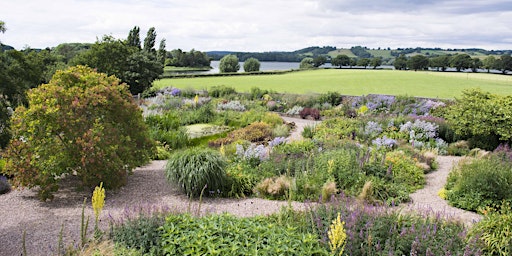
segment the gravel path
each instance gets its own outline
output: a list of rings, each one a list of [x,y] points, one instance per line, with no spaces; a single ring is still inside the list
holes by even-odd
[[[439,213],[444,216],[461,221],[469,225],[481,220],[482,216],[473,212],[462,210],[448,205],[447,201],[442,199],[438,195],[438,191],[443,188],[447,178],[454,164],[456,164],[460,159],[460,157],[450,156],[437,156],[438,166],[439,169],[426,175],[426,183],[425,187],[410,195],[412,201],[405,209],[410,210],[426,212],[430,212],[435,214]]]
[[[83,199],[87,196],[86,216],[91,216],[90,234],[94,225],[93,221],[94,217],[90,202],[91,191],[78,191],[73,188],[73,181],[63,183],[54,200],[46,203],[38,201],[36,191],[27,189],[13,191],[4,195],[0,195],[0,255],[21,255],[22,249],[22,233],[26,232],[26,247],[28,255],[50,255],[55,254],[61,227],[63,227],[63,241],[66,245],[77,244],[80,239],[80,230],[81,214]],[[207,213],[220,213],[227,212],[239,216],[267,215],[278,211],[283,207],[287,206],[288,202],[267,200],[256,198],[235,199],[205,198],[201,204],[196,200],[192,201],[167,183],[163,170],[166,161],[153,161],[150,165],[136,169],[133,175],[129,176],[127,185],[116,191],[107,191],[105,208],[100,217],[100,228],[106,229],[111,218],[118,218],[133,212],[137,209],[152,209],[159,208],[178,212]],[[443,185],[453,162],[459,159],[454,157],[439,157],[439,170],[427,175],[427,184],[424,189],[418,191],[412,195],[413,203],[406,208],[407,210],[427,209],[437,212],[444,212],[467,222],[478,220],[478,215],[453,208],[449,206],[437,196],[437,192]],[[284,117],[287,122],[295,122],[297,128],[292,132],[291,140],[300,139],[304,126],[319,123],[315,121]],[[291,206],[295,209],[304,209],[304,205],[293,201]]]
[[[283,120],[289,123],[295,123],[295,129],[291,131],[291,133],[289,137],[288,136],[289,141],[293,141],[302,139],[302,133],[304,129],[304,127],[309,126],[313,126],[320,123],[320,121],[316,121],[312,120],[304,119],[290,117],[282,116]]]

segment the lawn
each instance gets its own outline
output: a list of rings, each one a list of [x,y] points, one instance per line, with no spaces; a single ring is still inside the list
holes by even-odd
[[[452,98],[460,96],[462,91],[469,88],[479,88],[483,90],[502,95],[512,95],[512,76],[480,73],[416,72],[412,71],[337,69],[321,69],[317,70],[304,71],[275,75],[241,76],[211,77],[162,79],[154,82],[154,86],[159,88],[167,86],[182,88],[208,89],[212,87],[221,85],[230,86],[241,92],[248,91],[253,87],[272,90],[285,93],[323,93],[331,91],[336,91],[346,95],[359,95],[376,94],[405,95],[438,98]]]

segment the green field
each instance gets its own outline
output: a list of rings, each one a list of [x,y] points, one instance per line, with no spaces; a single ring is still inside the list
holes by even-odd
[[[261,75],[241,76],[207,77],[162,79],[154,82],[154,86],[158,88],[169,86],[180,88],[208,89],[213,86],[223,85],[232,87],[241,92],[247,92],[253,87],[272,90],[279,92],[300,94],[309,93],[324,93],[330,91],[336,91],[345,95],[356,95],[379,94],[403,95],[438,98],[452,98],[460,96],[462,91],[469,88],[477,88],[494,93],[504,95],[512,95],[512,76],[481,73],[424,72],[381,70],[318,69],[306,71],[294,72],[277,75]]]

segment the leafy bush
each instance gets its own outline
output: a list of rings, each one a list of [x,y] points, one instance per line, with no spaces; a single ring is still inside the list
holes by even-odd
[[[507,202],[502,204],[498,210],[488,209],[484,211],[485,217],[473,226],[468,235],[468,240],[477,240],[482,243],[483,251],[486,255],[512,255],[512,212],[510,202]]]
[[[225,214],[223,215],[215,215],[199,218],[195,218],[189,215],[170,215],[162,229],[164,234],[161,242],[165,254],[174,255],[204,255],[208,254],[227,255],[328,255],[328,251],[318,243],[318,237],[310,233],[298,232],[296,227],[284,224],[277,224],[265,217],[239,218]]]
[[[319,102],[324,103],[328,103],[332,106],[336,106],[340,104],[342,100],[341,94],[338,92],[327,92],[327,93],[320,95]]]
[[[337,117],[339,118],[334,118],[325,120],[321,123],[316,126],[317,130],[316,134],[315,134],[314,138],[321,139],[325,141],[344,139],[355,139],[358,131],[362,126],[360,120],[349,118]]]
[[[450,173],[445,187],[447,191],[447,199],[453,206],[464,209],[474,211],[490,206],[499,205],[504,200],[512,200],[512,168],[510,160],[506,161],[502,161],[497,155],[492,156],[461,163],[457,168]]]
[[[446,118],[457,134],[466,137],[482,136],[485,138],[488,136],[497,138],[502,141],[506,141],[512,139],[512,131],[510,128],[512,125],[512,120],[510,117],[512,114],[512,96],[500,96],[492,94],[488,92],[484,92],[478,89],[464,91],[462,98],[456,100],[455,104],[450,106],[446,114]]]
[[[110,227],[109,238],[113,240],[114,242],[122,245],[127,248],[136,250],[140,253],[148,253],[151,255],[162,255],[162,250],[160,244],[160,240],[162,235],[162,231],[160,227],[164,225],[166,216],[161,213],[149,213],[149,214],[141,212],[135,217],[130,217],[125,220],[116,220],[118,221],[111,220]]]
[[[204,148],[191,148],[174,153],[168,161],[166,168],[166,176],[169,181],[178,185],[182,191],[191,197],[198,197],[206,186],[209,191],[216,191],[217,189],[221,189],[226,180],[225,168],[227,164],[226,160],[222,157],[218,151]]]
[[[165,147],[172,149],[177,149],[185,147],[188,143],[189,139],[185,129],[180,126],[180,122],[179,118],[178,113],[174,112],[168,112],[162,115],[151,115],[147,116],[145,121],[149,128],[149,134],[152,139],[157,141],[161,143]]]
[[[470,148],[468,142],[466,141],[458,141],[448,145],[447,152],[448,155],[458,156],[462,156],[466,155],[470,152]]]
[[[235,89],[232,87],[222,85],[220,86],[215,86],[211,87],[208,91],[208,95],[211,97],[220,98],[220,97],[224,97],[236,94],[237,93]]]
[[[258,177],[252,174],[245,171],[247,169],[253,169],[253,166],[246,166],[242,163],[234,163],[229,165],[226,169],[227,178],[222,191],[226,196],[231,197],[244,197],[252,194],[254,186],[258,183]]]
[[[7,160],[5,173],[13,176],[12,183],[17,186],[40,187],[39,196],[42,200],[51,199],[58,186],[61,176],[75,172],[80,177],[83,186],[93,187],[102,182],[106,188],[117,188],[125,184],[127,175],[136,167],[148,162],[154,153],[154,145],[150,138],[140,110],[134,101],[125,84],[121,84],[117,78],[96,72],[92,69],[84,66],[75,66],[56,73],[50,82],[28,91],[29,107],[18,107],[11,118],[13,138],[4,153]]]
[[[408,192],[412,192],[422,187],[425,183],[424,171],[420,168],[412,158],[408,156],[402,151],[395,151],[387,154],[386,157],[386,164],[391,167],[392,175],[394,183],[403,184],[407,188]]]

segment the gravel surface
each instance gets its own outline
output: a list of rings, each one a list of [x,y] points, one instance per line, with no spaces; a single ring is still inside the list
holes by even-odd
[[[444,187],[447,178],[452,168],[461,158],[453,156],[437,156],[438,168],[439,169],[426,175],[426,183],[425,187],[410,195],[411,199],[411,203],[405,208],[408,210],[427,212],[435,214],[440,214],[446,217],[464,222],[465,224],[470,225],[482,219],[482,216],[476,213],[463,210],[448,205],[447,201],[442,199],[438,196],[438,192]]]
[[[80,237],[81,212],[84,198],[87,197],[85,215],[91,218],[89,229],[89,235],[94,225],[94,216],[90,202],[91,191],[78,191],[73,188],[77,180],[65,180],[52,202],[40,202],[37,198],[36,191],[31,189],[17,190],[0,196],[0,255],[21,255],[22,249],[22,233],[26,232],[25,242],[28,255],[50,255],[55,254],[61,227],[63,230],[63,241],[65,245],[78,244]],[[150,165],[136,169],[133,175],[129,176],[127,185],[116,191],[107,191],[105,207],[100,217],[100,228],[106,229],[111,218],[116,219],[134,211],[134,209],[150,209],[159,208],[179,212],[188,212],[205,214],[227,212],[239,216],[267,215],[279,211],[282,207],[287,206],[288,202],[267,200],[256,198],[235,199],[205,198],[201,204],[197,200],[191,201],[183,194],[168,184],[164,175],[165,161],[153,161]],[[424,189],[418,191],[412,195],[413,203],[405,209],[414,210],[421,208],[449,214],[466,222],[470,222],[478,220],[480,216],[475,214],[466,212],[449,206],[437,196],[437,191],[442,187],[451,168],[452,163],[459,159],[454,157],[439,157],[439,170],[427,175],[427,184]],[[285,117],[286,122],[295,122],[296,127],[291,136],[291,140],[299,139],[304,126],[318,123],[314,121]],[[293,201],[291,206],[295,209],[304,209],[304,205]]]

